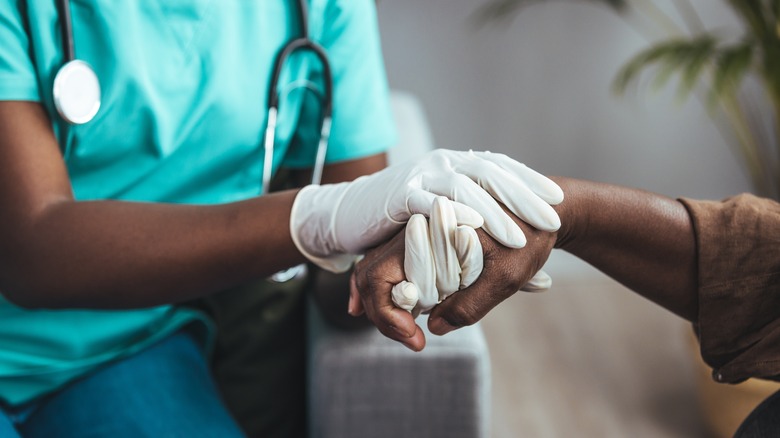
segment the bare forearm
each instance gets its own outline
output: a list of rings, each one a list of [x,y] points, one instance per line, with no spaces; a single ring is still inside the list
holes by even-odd
[[[696,249],[693,229],[689,215],[683,205],[674,199],[643,191],[605,184],[566,178],[554,178],[566,192],[566,200],[558,208],[562,223],[556,246],[581,258],[648,299],[689,320],[694,321],[698,311]]]
[[[304,260],[291,241],[289,230],[289,212],[296,192],[289,191],[242,202],[211,206],[195,206],[105,201],[87,202],[65,201],[53,204],[22,227],[8,225],[0,235],[1,291],[19,304],[34,307],[128,308],[150,306],[190,299],[261,277]]]

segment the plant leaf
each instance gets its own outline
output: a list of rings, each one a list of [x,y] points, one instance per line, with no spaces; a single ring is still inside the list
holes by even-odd
[[[753,62],[754,42],[749,40],[743,43],[724,48],[717,53],[716,58],[713,83],[709,97],[709,102],[712,106],[716,100],[726,97],[735,93],[741,81],[750,68]]]
[[[474,16],[478,24],[484,24],[491,21],[508,21],[514,18],[522,8],[535,4],[544,2],[544,0],[491,0],[477,9]],[[617,12],[623,12],[628,6],[628,0],[587,0],[592,3],[601,3],[613,9]]]
[[[706,66],[715,60],[716,48],[716,40],[712,37],[704,37],[701,41],[701,45],[691,47],[691,51],[687,54],[687,64],[682,72],[682,76],[678,95],[681,99],[687,97],[694,89],[700,77],[702,72]]]
[[[766,14],[764,6],[765,0],[728,0],[731,6],[744,21],[751,30],[754,35],[760,40],[764,40],[766,37],[776,33],[776,23],[769,19],[770,14]]]
[[[705,66],[713,61],[717,42],[716,38],[708,34],[704,34],[691,40],[681,39],[668,40],[647,48],[636,55],[623,66],[618,73],[613,83],[613,90],[618,94],[623,94],[628,86],[637,79],[644,69],[652,65],[657,65],[659,69],[653,82],[654,87],[660,87],[666,84],[671,76],[675,73],[681,73],[681,81],[679,95],[683,98],[693,89]]]

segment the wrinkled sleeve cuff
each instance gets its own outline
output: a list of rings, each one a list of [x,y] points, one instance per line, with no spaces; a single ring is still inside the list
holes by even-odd
[[[713,379],[726,383],[737,383],[751,377],[776,379],[780,374],[780,203],[744,194],[720,202],[680,199],[687,209],[692,219],[697,244],[699,291],[699,309],[698,320],[695,327],[700,341],[702,358],[713,368]]]

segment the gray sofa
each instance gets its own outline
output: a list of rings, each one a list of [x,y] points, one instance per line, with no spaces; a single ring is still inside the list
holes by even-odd
[[[310,436],[319,438],[384,437],[488,437],[490,412],[490,364],[486,342],[481,328],[477,325],[459,330],[441,338],[427,332],[425,316],[418,319],[425,332],[427,345],[423,352],[415,353],[384,337],[374,328],[357,331],[344,331],[326,323],[314,305],[310,305],[308,331],[308,411]],[[390,165],[413,158],[433,148],[430,134],[419,101],[406,93],[393,93],[393,107],[400,134],[400,144],[390,152]]]

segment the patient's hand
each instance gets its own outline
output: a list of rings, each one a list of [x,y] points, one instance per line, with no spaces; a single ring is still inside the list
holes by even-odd
[[[517,222],[529,239],[526,247],[519,249],[510,249],[500,244],[479,229],[478,233],[484,253],[484,267],[482,273],[473,285],[454,294],[433,309],[428,323],[431,332],[441,335],[458,328],[476,323],[495,306],[527,284],[545,262],[555,242],[556,234],[536,230],[518,219]],[[421,350],[425,344],[424,336],[409,313],[394,306],[391,297],[392,287],[405,279],[404,272],[404,236],[402,231],[388,242],[370,251],[364,260],[357,265],[351,282],[350,313],[356,315],[364,312],[385,336],[398,341],[415,351]]]
[[[453,295],[433,309],[429,318],[428,327],[433,334],[442,335],[461,327],[475,324],[497,305],[520,290],[532,291],[539,290],[528,285],[547,260],[556,240],[556,234],[537,230],[518,220],[516,220],[528,238],[528,244],[522,249],[511,249],[502,245],[480,230],[478,230],[484,253],[484,265],[482,274],[471,287],[464,289]]]
[[[421,351],[425,345],[425,338],[411,313],[398,307],[393,303],[391,291],[394,286],[405,280],[404,269],[404,242],[406,229],[404,228],[387,242],[367,252],[364,258],[354,268],[350,283],[350,294],[348,311],[353,317],[365,313],[369,320],[387,337],[403,344],[414,351]]]

